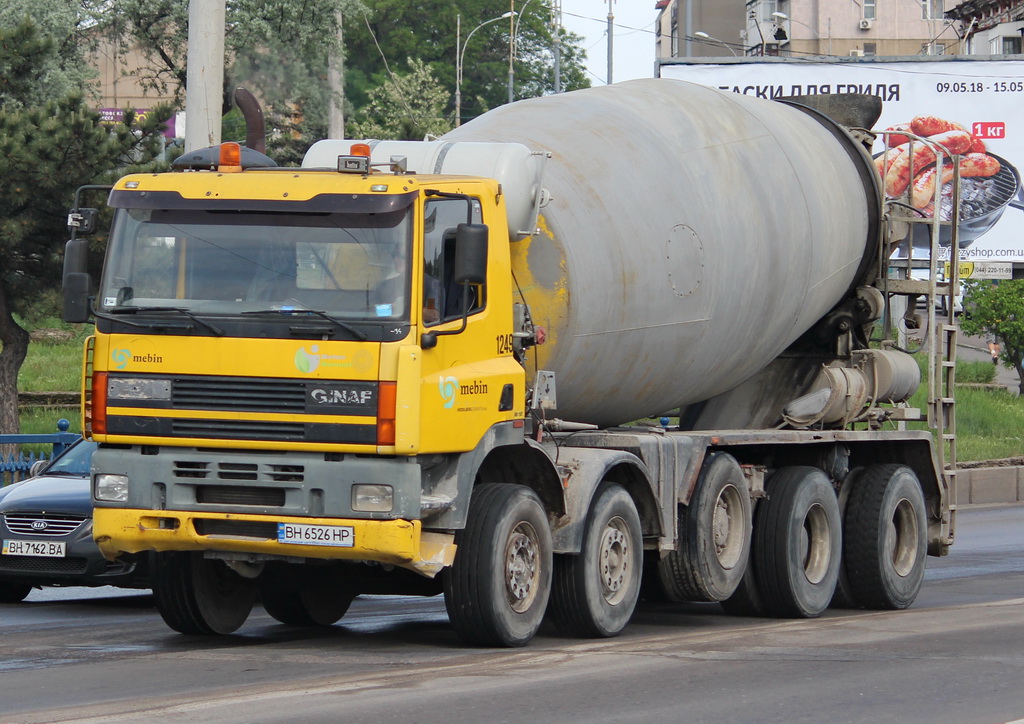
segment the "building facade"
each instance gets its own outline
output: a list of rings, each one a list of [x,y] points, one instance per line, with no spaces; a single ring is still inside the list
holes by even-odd
[[[953,0],[658,0],[654,8],[658,11],[657,58],[706,56],[763,55],[795,57],[830,56],[899,56],[960,54],[967,52],[968,40],[946,12]],[[973,0],[962,5],[1022,6],[1024,0]]]
[[[958,4],[946,12],[946,19],[954,24],[958,33],[964,40],[964,53],[971,55],[1016,55],[1022,53],[1022,34],[1024,34],[1024,0],[970,0]]]

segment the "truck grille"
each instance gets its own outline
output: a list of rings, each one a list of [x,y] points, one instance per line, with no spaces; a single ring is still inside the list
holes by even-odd
[[[218,377],[207,378],[197,377],[174,378],[172,386],[172,404],[174,408],[204,410],[302,412],[305,407],[306,382],[269,379]]]
[[[284,488],[259,488],[240,486],[229,486],[201,485],[196,488],[196,502],[202,504],[244,505],[270,507],[283,507],[286,499]]]
[[[199,420],[173,419],[171,425],[174,436],[203,438],[210,437],[218,437],[234,439],[275,440],[290,440],[301,441],[305,438],[306,427],[304,423],[227,420]]]
[[[37,514],[6,514],[5,521],[8,529],[13,533],[18,535],[41,536],[63,536],[71,533],[79,527],[87,518],[80,516],[58,516],[39,513]]]
[[[182,460],[178,459],[174,461],[173,475],[177,478],[188,480],[231,481],[271,482],[282,483],[298,483],[304,480],[305,469],[303,465],[295,464],[282,464],[266,462],[255,462],[249,463],[225,461]]]

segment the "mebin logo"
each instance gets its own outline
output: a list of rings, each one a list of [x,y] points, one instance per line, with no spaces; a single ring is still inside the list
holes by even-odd
[[[112,352],[112,358],[115,364],[115,369],[124,369],[131,358],[131,352],[127,349],[117,349]]]
[[[439,377],[439,389],[440,395],[444,403],[443,407],[449,409],[454,406],[457,396],[459,388],[459,383],[456,377]]]
[[[485,395],[488,391],[488,385],[484,382],[478,380],[474,380],[467,384],[461,384],[456,377],[451,376],[447,377],[439,377],[439,392],[441,397],[444,402],[443,407],[450,410],[455,404],[456,400],[460,395],[465,396]],[[460,408],[460,411],[464,410],[479,409],[483,408]]]
[[[355,360],[345,355],[322,353],[318,345],[311,345],[308,350],[303,347],[296,350],[294,358],[295,367],[304,374],[310,374],[321,368],[359,368],[360,354],[356,355]],[[364,369],[372,366],[372,359],[362,360]],[[366,357],[370,355],[363,353]]]
[[[133,355],[129,349],[118,349],[112,351],[112,358],[114,362],[114,368],[119,370],[125,368],[129,361],[136,363],[163,363],[162,356],[150,353],[142,355]]]

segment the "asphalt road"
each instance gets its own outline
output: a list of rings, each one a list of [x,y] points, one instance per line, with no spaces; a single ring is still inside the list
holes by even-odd
[[[744,619],[725,616],[717,605],[642,604],[625,634],[612,640],[564,640],[546,629],[528,648],[516,650],[465,649],[455,641],[440,599],[359,598],[339,625],[314,631],[278,625],[259,610],[236,636],[212,639],[177,635],[165,628],[147,595],[110,589],[33,592],[24,604],[0,606],[0,722],[134,722],[166,717],[193,722],[560,722],[930,722],[1010,722],[1024,719],[1024,506],[960,511],[956,544],[947,558],[930,560],[925,586],[914,608],[900,612],[831,611],[817,620]]]

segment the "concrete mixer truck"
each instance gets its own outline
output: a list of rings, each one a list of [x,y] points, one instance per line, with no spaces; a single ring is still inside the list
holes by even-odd
[[[281,168],[256,150],[234,144],[184,154],[173,172],[125,176],[108,193],[115,214],[101,277],[93,283],[85,266],[85,238],[72,234],[65,257],[65,317],[79,322],[94,314],[97,332],[85,344],[84,433],[100,444],[93,461],[94,535],[106,557],[155,556],[155,603],[168,626],[187,634],[227,634],[243,626],[257,598],[274,620],[303,627],[334,624],[359,594],[443,595],[453,629],[469,645],[520,646],[532,639],[546,614],[564,635],[608,638],[625,628],[643,590],[677,601],[717,602],[739,615],[815,617],[831,605],[892,609],[909,607],[921,587],[926,556],[946,553],[954,531],[949,486],[928,430],[901,430],[921,374],[915,361],[891,344],[871,342],[891,298],[882,284],[891,236],[868,145],[878,99],[856,97],[837,114],[808,99],[767,101],[660,78],[517,102],[496,109],[436,140],[420,142],[323,140],[310,148],[300,168]]]

